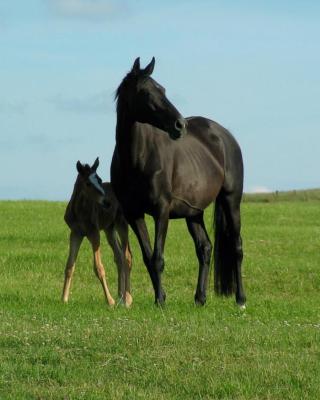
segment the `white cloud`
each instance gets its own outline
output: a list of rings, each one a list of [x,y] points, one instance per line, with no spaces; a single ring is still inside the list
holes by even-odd
[[[23,101],[19,101],[3,102],[4,101],[0,102],[0,114],[19,114],[21,115],[25,113],[27,107],[27,103]]]
[[[258,186],[254,186],[250,188],[249,187],[248,193],[268,193],[272,192],[272,190],[264,186],[256,185]]]
[[[85,19],[95,21],[101,21],[112,18],[122,15],[127,14],[128,10],[128,6],[127,1],[119,0],[120,1],[112,0],[45,0],[48,4],[50,8],[57,16],[67,18],[81,19]]]
[[[104,91],[98,93],[81,98],[67,98],[61,95],[58,95],[48,100],[55,106],[57,110],[62,111],[71,112],[79,114],[106,114],[111,111],[111,105],[113,106],[112,111],[115,111],[113,104],[110,100],[110,96]]]

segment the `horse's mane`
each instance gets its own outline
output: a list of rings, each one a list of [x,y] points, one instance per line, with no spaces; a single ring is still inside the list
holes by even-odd
[[[132,77],[132,73],[130,71],[123,79],[119,86],[118,87],[115,93],[114,99],[116,103],[116,107],[117,115],[119,116],[121,112],[124,108],[125,103],[125,96],[123,96],[123,94],[127,87],[131,77]]]
[[[115,92],[114,99],[116,103],[116,110],[118,114],[122,111],[127,104],[128,106],[128,96],[125,95],[128,90],[129,86],[132,81],[132,78],[135,78],[140,79],[138,78],[140,77],[133,72],[131,71],[127,73],[127,74],[123,79]]]

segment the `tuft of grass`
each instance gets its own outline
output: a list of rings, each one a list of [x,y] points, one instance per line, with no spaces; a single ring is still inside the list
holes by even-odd
[[[218,298],[213,293],[213,283],[211,278],[206,307],[194,307],[193,300],[198,270],[193,244],[183,220],[170,222],[165,254],[166,265],[163,280],[167,295],[166,308],[156,308],[153,304],[153,292],[135,237],[130,236],[134,258],[132,281],[134,303],[129,311],[120,306],[110,309],[105,302],[100,284],[92,272],[92,258],[90,246],[85,241],[80,251],[69,304],[60,303],[64,268],[68,251],[68,229],[62,220],[66,203],[34,202],[0,202],[0,399],[9,399],[260,399],[314,399],[318,397],[320,368],[320,310],[319,305],[320,269],[320,203],[314,199],[304,203],[294,198],[269,202],[245,201],[242,206],[244,253],[243,275],[248,299],[247,311],[241,313],[236,306],[233,298]],[[110,248],[103,242],[102,254],[112,294],[116,294],[116,272]],[[212,209],[206,215],[206,223],[212,237]],[[153,235],[152,222],[148,218],[148,224]]]

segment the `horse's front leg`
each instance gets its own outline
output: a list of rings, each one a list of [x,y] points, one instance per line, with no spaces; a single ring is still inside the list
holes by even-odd
[[[165,241],[167,233],[168,228],[169,216],[169,210],[165,207],[158,215],[154,217],[155,223],[155,234],[154,249],[152,258],[151,262],[152,268],[155,272],[156,279],[155,296],[155,301],[157,305],[163,305],[165,301],[166,296],[161,284],[161,275],[164,269],[164,257],[163,257]]]
[[[134,218],[127,217],[128,222],[136,235],[141,249],[144,262],[150,276],[155,293],[156,302],[157,304],[157,295],[159,291],[159,284],[158,275],[155,270],[153,261],[151,245],[149,236],[144,217]],[[162,297],[165,298],[165,295],[163,291]]]

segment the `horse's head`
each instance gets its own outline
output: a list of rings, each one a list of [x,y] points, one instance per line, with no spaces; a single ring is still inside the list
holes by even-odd
[[[106,195],[104,189],[102,185],[102,180],[96,172],[99,165],[99,158],[97,158],[92,166],[85,164],[84,165],[79,161],[77,162],[76,167],[79,174],[77,182],[80,186],[81,191],[88,199],[101,205],[107,208],[108,204],[106,199]]]
[[[118,113],[122,106],[133,120],[143,123],[148,123],[162,130],[167,132],[172,139],[178,139],[186,133],[186,121],[174,106],[167,98],[165,94],[165,89],[153,79],[151,77],[155,63],[155,58],[153,57],[151,62],[143,69],[140,68],[140,58],[136,59],[131,70],[124,79],[117,90],[116,96],[118,100]]]

